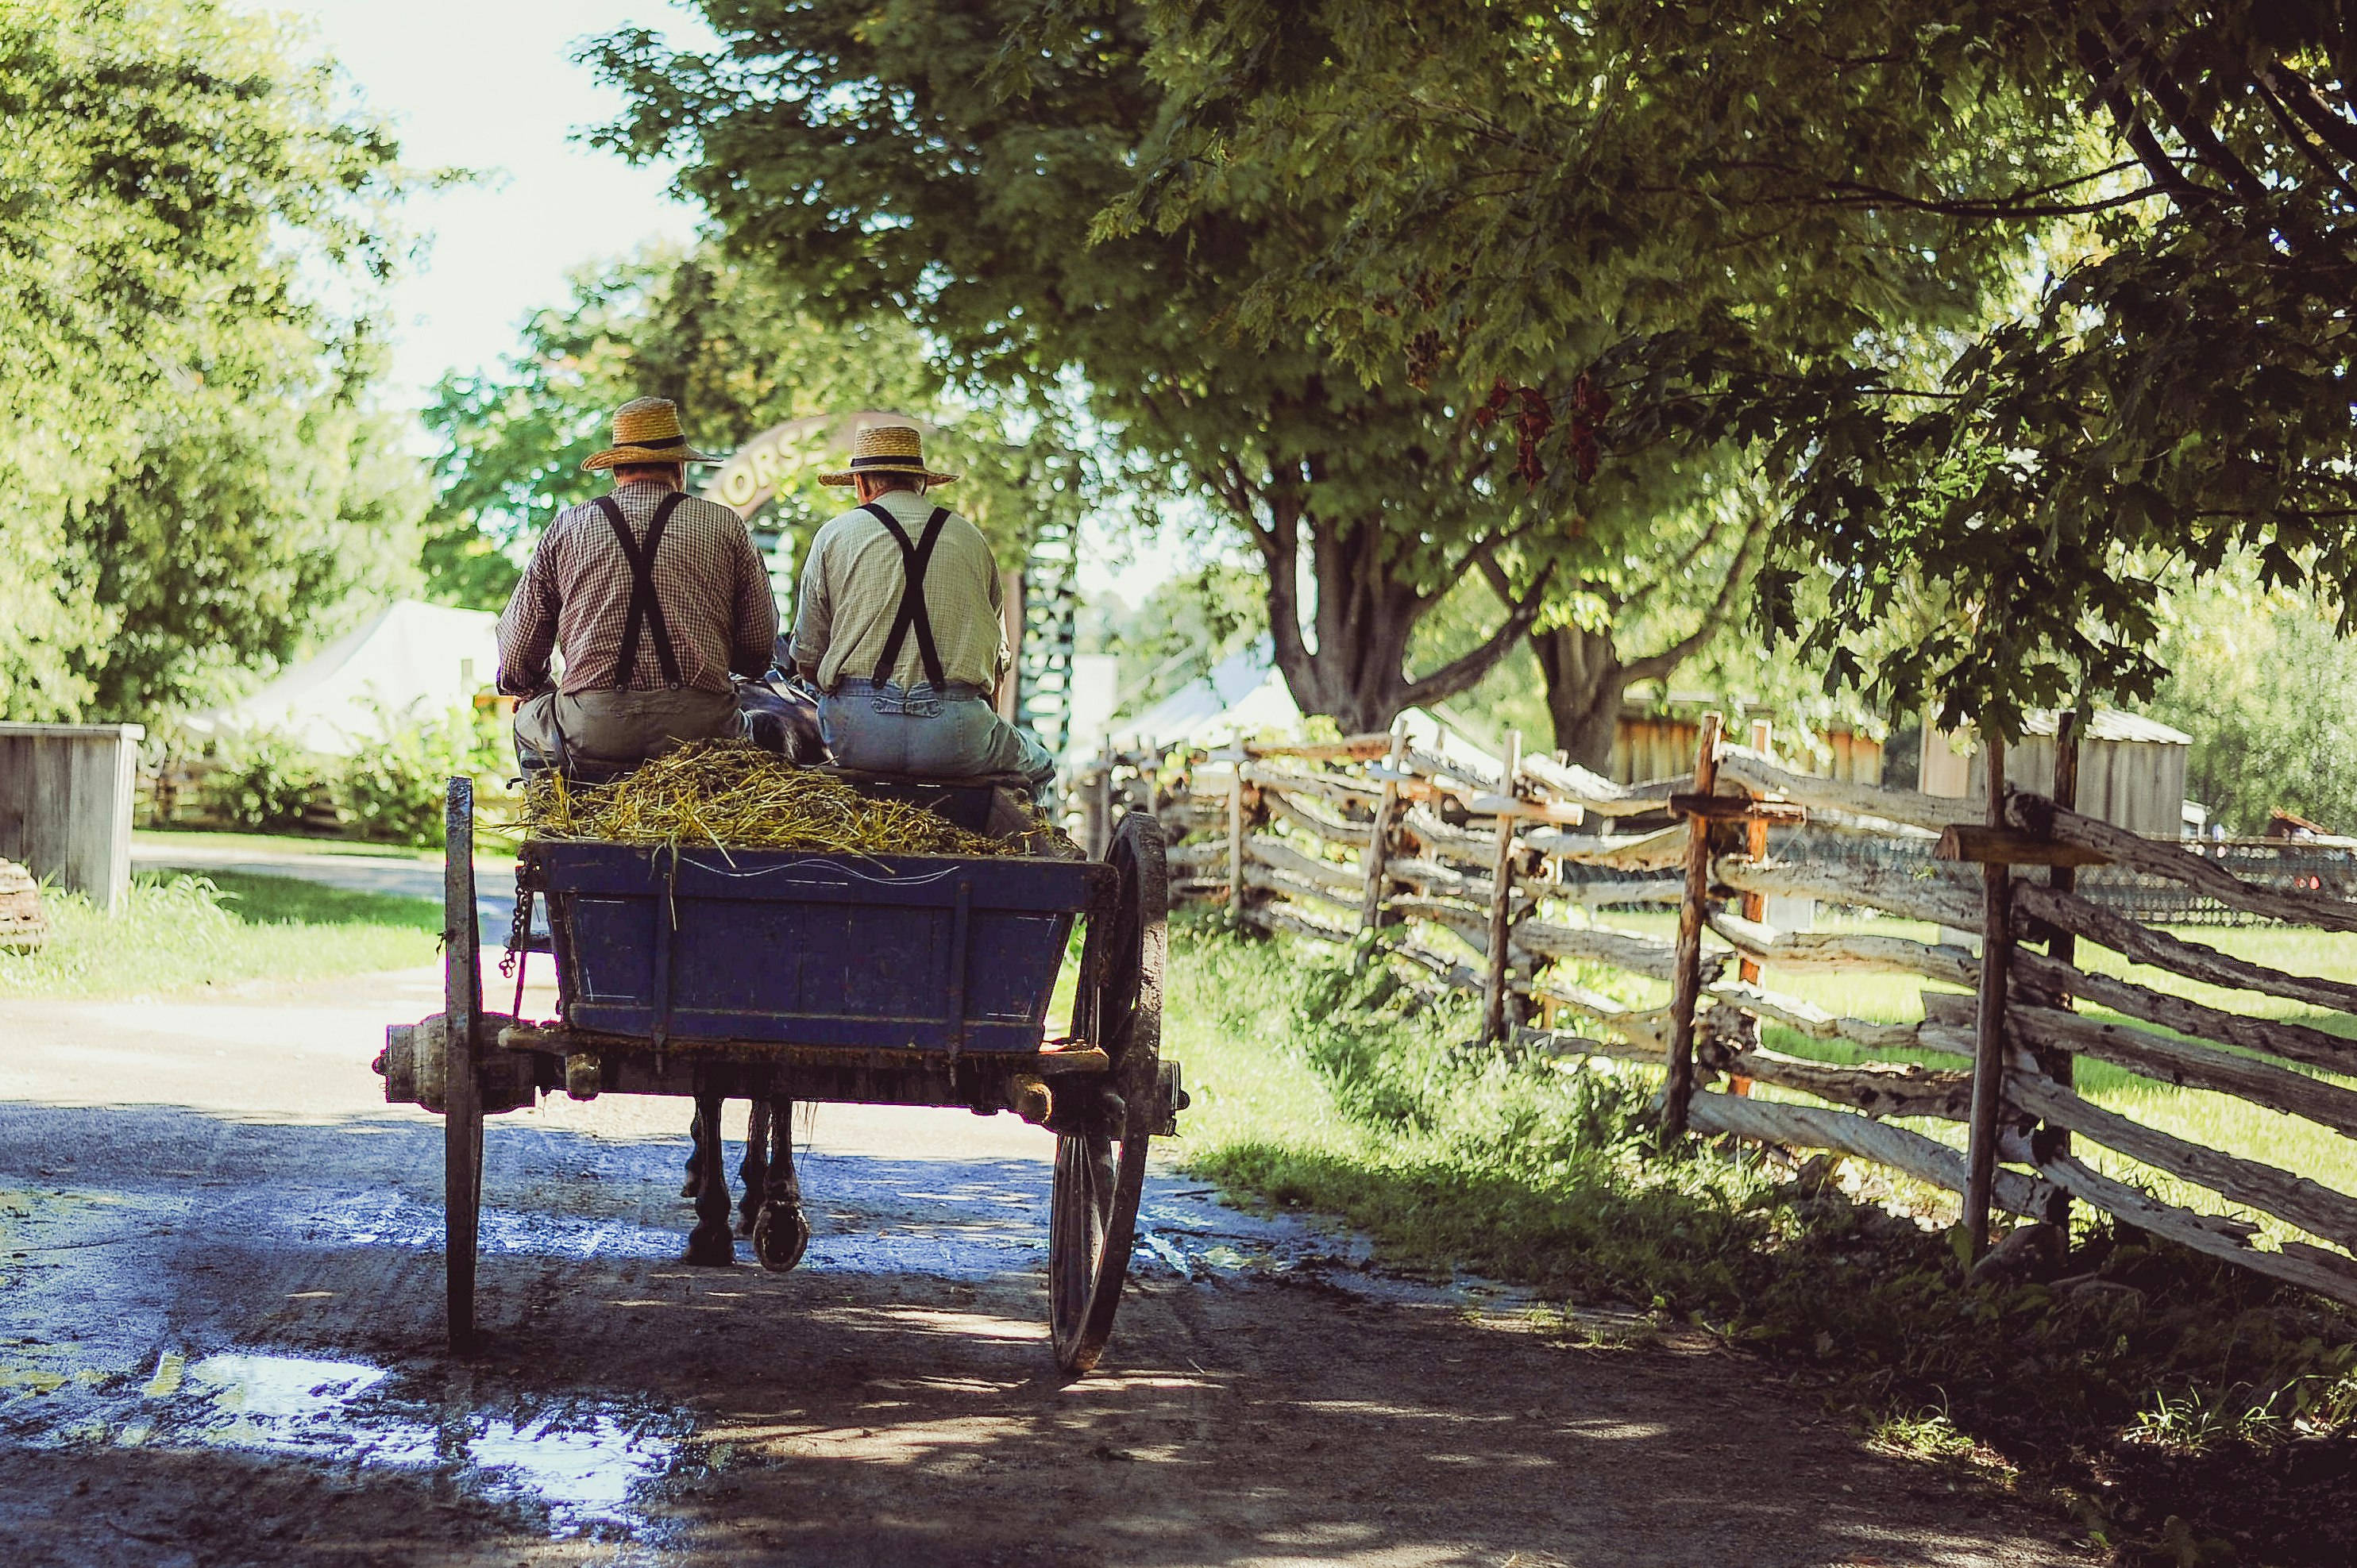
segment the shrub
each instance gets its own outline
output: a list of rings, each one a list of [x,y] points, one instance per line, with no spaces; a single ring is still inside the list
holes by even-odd
[[[383,738],[346,763],[334,787],[339,814],[355,836],[430,847],[442,842],[447,783],[455,774],[501,777],[512,762],[502,748],[502,729],[494,716],[453,708],[437,721],[387,721]]]
[[[298,828],[326,776],[326,765],[286,736],[272,731],[257,731],[226,739],[215,750],[216,768],[207,783],[217,810],[231,828],[257,832],[283,832]]]

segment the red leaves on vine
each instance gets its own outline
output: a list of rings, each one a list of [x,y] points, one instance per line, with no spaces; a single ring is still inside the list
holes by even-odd
[[[1517,446],[1517,460],[1514,472],[1530,488],[1534,488],[1546,477],[1546,468],[1539,455],[1539,446],[1555,425],[1554,407],[1538,389],[1527,386],[1517,389],[1518,406],[1514,424]]]
[[[1576,378],[1569,401],[1566,443],[1580,483],[1591,481],[1598,468],[1599,455],[1598,429],[1610,412],[1610,398],[1583,372]]]

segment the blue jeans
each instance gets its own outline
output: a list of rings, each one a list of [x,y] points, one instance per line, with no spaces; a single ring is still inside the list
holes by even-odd
[[[819,720],[836,765],[856,770],[925,778],[962,779],[1011,773],[1028,779],[1037,797],[1051,783],[1055,770],[1055,759],[1036,737],[1002,719],[975,686],[953,682],[937,691],[926,681],[909,687],[861,678],[845,678],[819,702]]]

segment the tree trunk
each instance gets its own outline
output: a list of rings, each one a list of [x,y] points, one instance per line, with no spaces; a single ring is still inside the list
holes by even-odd
[[[1573,764],[1607,777],[1621,701],[1630,678],[1611,630],[1593,631],[1572,625],[1530,633],[1530,642],[1544,675],[1546,703],[1553,725],[1555,747]]]
[[[1405,665],[1415,626],[1441,599],[1446,589],[1423,589],[1400,572],[1398,560],[1381,527],[1325,522],[1309,529],[1312,569],[1317,588],[1314,650],[1303,633],[1296,581],[1302,529],[1308,519],[1297,499],[1278,493],[1269,498],[1272,527],[1254,530],[1266,566],[1269,620],[1276,662],[1303,713],[1329,714],[1345,734],[1381,732],[1405,708],[1445,700],[1471,687],[1507,653],[1535,616],[1544,582],[1519,605],[1509,605],[1504,624],[1479,649],[1421,678],[1410,678]]]

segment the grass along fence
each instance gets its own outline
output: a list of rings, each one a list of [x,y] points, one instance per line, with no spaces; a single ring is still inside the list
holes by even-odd
[[[1994,821],[1957,823],[1960,800],[1807,777],[1776,766],[1763,747],[1727,745],[1710,724],[1692,777],[1626,788],[1540,756],[1481,764],[1427,753],[1388,735],[1307,746],[1252,746],[1186,760],[1135,756],[1083,786],[1106,822],[1119,793],[1149,794],[1174,832],[1174,895],[1223,901],[1238,923],[1342,945],[1368,941],[1414,968],[1420,984],[1480,995],[1488,1037],[1560,1058],[1614,1057],[1661,1068],[1664,1126],[1850,1155],[1959,1194],[1977,1246],[1991,1209],[2061,1221],[2074,1199],[2197,1250],[2357,1305],[2357,1200],[2307,1173],[2357,1167],[2336,1157],[2291,1170],[2097,1103],[2080,1089],[2081,1071],[2227,1097],[2299,1133],[2266,1142],[2296,1151],[2357,1138],[2357,1040],[2262,1011],[2273,1003],[2357,1014],[2357,983],[2298,972],[2187,940],[2082,897],[2072,886],[2081,866],[2112,866],[2258,919],[2357,932],[2357,902],[2241,877],[2196,848],[2140,838],[2041,797],[1997,791]],[[1767,983],[1897,977],[1921,986],[1920,1022],[1853,1016]],[[1817,832],[1776,834],[1788,847],[1860,835],[1937,837],[1941,859],[1907,865],[1851,854],[1771,858],[1769,831],[1806,822]],[[1780,930],[1767,916],[1784,898],[1879,911],[1881,929]],[[2150,1172],[2275,1223],[2169,1202],[2130,1179]],[[2109,971],[2146,965],[2192,983],[2168,991]],[[1795,1055],[1764,1044],[1767,1029],[1796,1035],[1824,1055]],[[1663,817],[1670,827],[1613,834],[1571,829]]]

